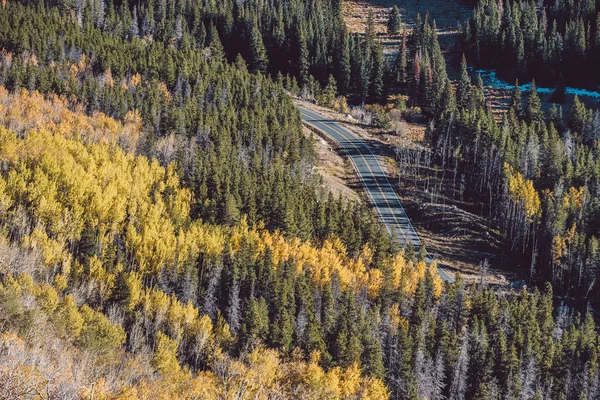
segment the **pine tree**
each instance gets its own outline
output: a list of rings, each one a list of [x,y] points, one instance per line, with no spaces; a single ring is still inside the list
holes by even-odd
[[[269,330],[269,322],[267,305],[265,299],[261,297],[258,301],[252,297],[247,302],[244,314],[244,320],[241,329],[241,338],[240,345],[244,345],[249,343],[254,339],[266,340]]]
[[[250,63],[249,61],[250,70],[255,73],[266,73],[267,69],[268,61],[267,53],[263,41],[262,36],[256,24],[252,24],[250,35]]]
[[[470,98],[471,79],[468,72],[467,67],[466,59],[463,53],[461,61],[461,67],[460,65],[461,75],[460,80],[457,86],[456,93],[456,104],[459,109],[464,109],[469,110]]]
[[[297,72],[298,80],[301,86],[305,86],[308,82],[309,74],[309,55],[306,40],[301,30],[300,29],[299,36],[297,46],[298,51],[297,64]]]
[[[472,93],[473,101],[475,105],[478,109],[485,109],[486,105],[486,103],[484,91],[484,86],[481,74],[478,74],[475,87]]]
[[[325,107],[334,108],[335,106],[337,94],[337,84],[333,76],[334,75],[330,75],[327,85],[323,91],[320,97],[319,103]]]
[[[344,294],[343,304],[342,305],[343,309],[336,326],[335,333],[335,337],[333,345],[335,358],[341,366],[347,367],[360,360],[362,349],[360,337],[358,330],[358,314],[359,310],[357,310],[354,297],[347,290]]]
[[[396,82],[402,85],[406,85],[407,81],[408,73],[407,69],[408,67],[407,40],[406,33],[406,28],[403,31],[401,43],[398,58],[397,58],[395,67],[396,69]]]
[[[583,134],[584,128],[586,124],[587,118],[587,111],[585,105],[580,101],[577,95],[575,97],[569,114],[568,123],[569,128],[576,134]]]
[[[398,8],[395,4],[390,11],[387,26],[388,34],[393,35],[398,34],[400,30],[401,22],[401,18],[400,13]]]
[[[211,57],[217,60],[224,60],[224,49],[217,30],[215,26],[211,24],[209,31],[209,47],[211,51]]]
[[[321,296],[322,297],[321,306],[321,323],[323,327],[324,335],[329,338],[333,333],[335,327],[336,313],[336,301],[334,297],[332,292],[331,283],[325,283]]]
[[[522,114],[523,110],[522,100],[522,96],[518,80],[518,78],[515,83],[511,98],[510,106],[519,117]]]
[[[363,331],[363,346],[362,364],[369,375],[377,378],[382,379],[384,375],[385,369],[383,361],[382,347],[379,338],[379,333],[377,329],[377,315],[375,312],[371,312],[364,321],[362,329]]]
[[[382,103],[385,99],[385,89],[384,85],[385,67],[385,63],[383,53],[383,47],[379,42],[375,46],[373,53],[373,59],[372,63],[373,67],[372,72],[370,92],[371,100],[374,102]]]
[[[439,102],[437,113],[442,116],[446,118],[452,115],[456,110],[456,102],[452,87],[452,84],[449,78],[446,78],[446,82],[441,96]]]
[[[375,17],[372,9],[369,9],[367,17],[367,20],[365,24],[365,30],[366,48],[369,49],[373,46],[376,38],[376,26]],[[368,50],[367,53],[368,55]]]
[[[543,112],[541,108],[541,101],[538,94],[536,89],[535,80],[532,80],[531,86],[530,93],[527,100],[527,104],[525,114],[526,119],[530,122],[542,122],[544,118]]]
[[[339,65],[337,73],[338,91],[342,94],[346,94],[350,91],[351,75],[351,63],[350,46],[348,34],[345,30],[344,33],[341,37],[341,53],[339,59]]]
[[[564,127],[563,114],[562,106],[554,104],[553,103],[549,111],[548,117],[548,121],[553,123],[555,127],[561,131],[562,131]]]

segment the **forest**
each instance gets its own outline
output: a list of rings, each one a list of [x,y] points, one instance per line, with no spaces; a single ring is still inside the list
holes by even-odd
[[[535,21],[535,37],[559,37],[567,43],[578,28],[585,32],[587,50],[581,60],[564,63],[568,47],[542,68],[552,76],[540,76],[525,58],[512,75],[569,82],[578,77],[592,78],[596,12],[585,3],[515,4],[481,0],[462,34],[463,57],[457,80],[451,81],[432,17],[415,15],[413,29],[406,28],[397,8],[391,8],[387,31],[400,38],[397,59],[387,62],[372,12],[367,17],[365,34],[350,33],[343,20],[343,0],[204,1],[158,0],[119,3],[111,0],[5,1],[0,2],[0,397],[14,399],[457,399],[594,399],[600,397],[600,343],[593,307],[600,294],[596,279],[600,265],[599,145],[600,114],[575,98],[572,107],[544,107],[534,87],[524,96],[516,85],[509,109],[500,119],[492,112],[480,78],[473,82],[466,60],[502,70],[495,46],[509,45],[506,32],[526,28],[520,19]],[[292,94],[340,110],[368,103],[379,113],[373,123],[386,130],[386,103],[390,93],[399,93],[408,100],[393,107],[417,113],[428,122],[425,140],[432,154],[427,162],[448,170],[465,182],[464,197],[477,205],[504,239],[505,252],[525,259],[529,290],[503,292],[482,283],[469,283],[458,274],[455,284],[443,283],[421,249],[400,248],[366,204],[333,196],[322,187],[322,179],[315,171],[315,136],[305,133]],[[587,308],[556,307],[556,296],[585,297]],[[490,29],[489,12],[501,23]],[[478,42],[483,29],[490,44]]]
[[[477,5],[470,21],[465,24],[463,39],[465,52],[471,62],[484,68],[495,68],[501,74],[512,80],[516,78],[529,79],[534,78],[539,82],[564,91],[564,85],[587,86],[595,87],[600,83],[597,70],[600,60],[600,4],[593,0],[523,1],[481,0]]]

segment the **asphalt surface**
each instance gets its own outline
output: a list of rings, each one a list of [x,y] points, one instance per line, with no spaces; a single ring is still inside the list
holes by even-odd
[[[403,207],[393,187],[387,177],[377,158],[369,147],[363,141],[350,131],[343,127],[334,120],[302,107],[297,106],[301,113],[303,122],[319,130],[340,144],[351,160],[365,188],[372,203],[377,210],[381,220],[387,228],[398,240],[401,246],[407,246],[410,242],[418,252],[422,243]],[[454,278],[449,275],[446,271],[438,266],[438,273],[443,281],[454,282]],[[431,262],[432,258],[427,254],[427,261]]]

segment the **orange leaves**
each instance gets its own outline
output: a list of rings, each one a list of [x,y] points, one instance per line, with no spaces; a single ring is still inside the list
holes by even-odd
[[[143,286],[142,282],[138,273],[134,272],[128,272],[122,274],[123,285],[125,292],[125,300],[124,309],[130,312],[134,310],[134,309],[139,303],[143,294]]]
[[[180,229],[177,238],[177,247],[176,262],[179,267],[189,260],[197,260],[201,253],[214,257],[222,254],[224,250],[227,239],[224,230],[216,226],[205,225],[199,222],[193,222],[187,230]]]
[[[316,246],[307,241],[304,242],[296,238],[292,239],[286,239],[278,232],[270,232],[263,229],[260,234],[259,248],[263,251],[268,247],[273,257],[274,266],[292,259],[299,274],[305,267],[311,271],[316,283],[329,282],[334,273],[338,275],[341,284],[344,288],[350,285],[366,285],[369,277],[365,264],[370,263],[371,253],[370,249],[366,248],[357,259],[350,258],[342,241],[338,238],[333,236],[325,240],[321,246]]]
[[[432,277],[433,283],[433,290],[434,294],[438,299],[440,295],[441,296],[443,288],[443,282],[437,271],[437,263],[435,262],[431,262],[433,263],[429,264],[427,273]]]
[[[44,229],[39,226],[37,226],[30,235],[23,237],[22,241],[22,245],[27,248],[40,250],[43,256],[44,263],[49,266],[53,266],[56,265],[62,261],[68,259],[68,254],[66,253],[65,244],[58,240],[51,238]]]
[[[101,261],[96,255],[95,255],[88,260],[89,277],[88,275],[87,280],[92,283],[93,283],[97,290],[100,297],[103,301],[111,294],[115,284],[115,275],[106,270]]]
[[[3,362],[0,366],[0,397],[7,398],[35,398],[37,394],[41,392],[45,385],[43,373],[35,366],[23,359],[22,355],[25,353],[26,345],[24,341],[13,333],[3,333],[0,337],[0,350],[3,354]]]
[[[369,400],[388,400],[389,395],[382,381],[363,376],[360,367],[356,364],[343,368],[335,367],[326,372],[318,363],[320,358],[314,353],[311,358],[308,362],[297,359],[285,361],[277,351],[259,346],[241,361],[235,360],[220,354],[213,373],[201,373],[191,381],[202,382],[203,389],[211,396],[202,398],[244,398],[265,400],[275,398],[341,399],[359,398]],[[192,391],[185,394],[195,393],[197,386],[192,384]]]
[[[54,325],[59,336],[65,338],[73,339],[79,336],[83,328],[84,320],[76,305],[72,295],[65,295],[59,303],[53,318]]]
[[[250,354],[247,359],[248,363],[249,371],[246,378],[251,389],[260,399],[259,394],[262,388],[272,388],[277,386],[277,381],[281,379],[282,375],[281,366],[281,361],[278,352],[275,350],[257,347]]]
[[[141,77],[139,73],[137,73],[133,75],[130,80],[130,85],[134,87],[137,87],[141,82]]]
[[[59,298],[57,293],[55,289],[50,285],[43,282],[35,287],[34,292],[38,304],[43,311],[50,314],[55,311],[57,307],[59,302]]]
[[[143,273],[155,272],[165,264],[172,264],[177,242],[176,230],[188,225],[191,196],[190,191],[181,188],[174,168],[165,169],[156,162],[124,152],[116,146],[122,133],[131,138],[131,132],[141,129],[139,114],[129,113],[124,125],[101,114],[96,114],[91,118],[70,112],[60,100],[45,101],[38,93],[23,92],[20,96],[12,96],[0,91],[0,104],[8,104],[0,110],[0,123],[13,128],[24,135],[20,136],[0,127],[0,158],[10,170],[7,176],[0,179],[0,208],[9,209],[18,205],[25,206],[37,228],[23,240],[30,247],[41,247],[47,265],[54,265],[64,259],[63,251],[69,243],[79,240],[86,224],[98,235],[99,249],[112,244],[114,234],[125,232],[128,250]]]
[[[158,84],[158,89],[160,94],[161,93],[165,100],[167,100],[169,103],[171,99],[171,95],[166,85],[163,81]]]
[[[241,398],[266,399],[282,397],[345,399],[352,398],[383,400],[389,397],[382,381],[364,376],[359,365],[355,363],[346,368],[333,368],[327,371],[320,366],[320,354],[314,351],[308,361],[300,356],[289,358],[276,350],[258,346],[245,356],[235,360],[220,351],[219,341],[228,327],[220,321],[215,328],[208,316],[199,316],[197,309],[190,304],[184,305],[174,297],[157,290],[145,291],[140,299],[140,310],[157,330],[153,354],[129,354],[125,358],[120,352],[126,336],[121,326],[113,323],[103,314],[85,305],[79,309],[70,295],[64,296],[57,304],[54,290],[48,284],[36,284],[28,274],[22,274],[15,278],[11,276],[4,278],[2,294],[9,292],[26,299],[33,293],[38,304],[50,313],[53,330],[67,345],[61,348],[66,358],[58,360],[62,375],[48,374],[47,358],[35,354],[39,347],[31,347],[15,335],[7,334],[0,336],[0,348],[3,364],[12,353],[8,370],[4,364],[0,367],[0,383],[23,389],[31,386],[35,390],[48,385],[57,385],[68,379],[76,380],[74,385],[83,399],[95,397],[127,399],[142,398],[231,398],[238,394]],[[178,358],[179,347],[184,346],[188,354],[208,361],[212,371],[195,373],[180,365]],[[71,343],[92,351],[98,357],[89,364],[68,364],[81,352],[71,347]],[[100,378],[108,368],[118,368],[120,377],[108,381]],[[24,355],[32,354],[35,361],[42,360],[44,364],[30,363]],[[74,374],[73,367],[84,369]],[[396,315],[397,326],[402,318]],[[51,375],[51,380],[40,379]]]

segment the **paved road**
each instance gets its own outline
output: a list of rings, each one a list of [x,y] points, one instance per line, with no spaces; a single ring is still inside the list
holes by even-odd
[[[417,251],[421,247],[422,243],[393,188],[381,166],[377,158],[371,150],[363,141],[350,131],[344,128],[334,120],[302,107],[298,106],[301,113],[303,122],[319,130],[340,144],[350,158],[365,187],[371,201],[376,208],[382,221],[390,232],[396,236],[401,246],[407,246],[410,242]],[[438,272],[443,281],[455,282],[453,278],[443,269],[438,267]],[[428,254],[427,258],[430,263],[432,259]]]

